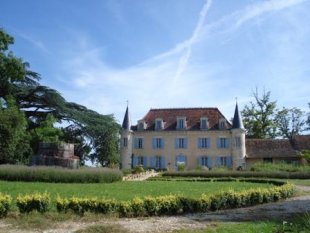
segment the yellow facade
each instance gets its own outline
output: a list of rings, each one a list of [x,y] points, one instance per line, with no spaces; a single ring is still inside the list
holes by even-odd
[[[176,170],[176,160],[177,156],[182,155],[186,156],[186,169],[189,170],[196,169],[199,165],[198,161],[199,157],[204,156],[211,158],[211,167],[217,167],[216,158],[220,156],[223,157],[227,157],[232,156],[232,144],[227,148],[218,148],[217,141],[219,137],[223,138],[227,138],[231,143],[231,134],[230,130],[221,130],[207,131],[142,131],[141,132],[137,131],[133,133],[133,138],[139,138],[143,139],[143,144],[142,148],[136,148],[133,144],[132,149],[132,153],[133,157],[137,157],[142,156],[146,158],[146,162],[145,167],[152,167],[151,158],[155,156],[162,156],[165,158],[166,170]],[[187,138],[188,142],[187,148],[175,148],[175,142],[176,138]],[[210,148],[199,148],[198,143],[199,138],[210,138]],[[152,141],[156,138],[162,138],[164,142],[163,148],[153,148]]]

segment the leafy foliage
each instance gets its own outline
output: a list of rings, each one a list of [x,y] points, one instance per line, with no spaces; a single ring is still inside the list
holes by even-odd
[[[298,135],[305,130],[305,127],[304,127],[306,123],[304,119],[303,120],[304,114],[301,110],[297,108],[293,108],[289,109],[287,108],[283,108],[283,109],[277,112],[275,119],[277,126],[279,132],[278,135],[286,138],[291,140],[295,137],[294,136]]]
[[[29,64],[21,59],[14,56],[13,52],[9,51],[9,46],[14,43],[14,38],[9,35],[2,29],[0,29],[0,99],[6,103],[11,99],[15,101],[17,109],[22,110],[28,122],[27,132],[31,132],[33,150],[35,151],[39,142],[42,141],[56,142],[60,139],[65,140],[69,140],[77,145],[77,152],[83,163],[86,158],[90,156],[90,152],[93,151],[92,160],[102,165],[113,165],[119,162],[118,140],[119,126],[111,115],[102,115],[83,106],[72,102],[68,102],[55,90],[39,84],[40,76],[38,73],[29,70]],[[55,122],[65,122],[69,125],[62,132],[54,127]],[[6,147],[14,147],[13,142],[6,141]],[[6,136],[1,133],[0,137]],[[13,157],[12,153],[7,156]],[[23,159],[18,162],[25,162]],[[7,160],[4,162],[13,162]],[[12,117],[11,121],[15,119]]]
[[[16,107],[12,99],[8,99],[7,106],[6,108],[0,106],[0,164],[9,163],[26,162],[29,156],[32,152],[29,143],[29,136],[26,130],[27,126],[27,122],[25,117],[23,113]]]
[[[247,137],[252,138],[262,138],[260,139],[269,138],[273,138],[276,136],[275,133],[276,125],[274,120],[274,116],[276,107],[276,101],[270,101],[270,91],[264,91],[260,97],[257,89],[253,94],[255,101],[251,101],[248,106],[247,104],[242,111],[243,121],[244,121],[244,125],[247,131]]]

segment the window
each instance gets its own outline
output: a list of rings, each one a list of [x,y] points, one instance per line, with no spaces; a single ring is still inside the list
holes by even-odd
[[[153,145],[153,149],[163,149],[164,147],[164,139],[162,138],[153,138],[152,145]]]
[[[219,129],[222,130],[226,129],[226,120],[222,118],[221,120],[220,118],[219,125]]]
[[[135,138],[135,148],[138,149],[142,149],[144,145],[143,144],[143,138]]]
[[[241,138],[239,137],[235,137],[235,147],[237,148],[241,148]]]
[[[263,158],[263,162],[266,163],[272,163],[273,162],[273,158]]]
[[[155,130],[162,130],[163,128],[163,123],[162,119],[156,119],[155,122]]]
[[[141,131],[145,130],[146,128],[146,124],[144,120],[140,120],[142,121],[138,121],[138,130]]]
[[[216,158],[216,166],[232,167],[232,157],[230,156],[220,156]]]
[[[187,148],[187,138],[176,138],[176,142],[175,140],[176,143],[175,148],[179,148],[182,149],[183,147],[183,149]]]
[[[137,164],[140,165],[144,165],[144,157],[142,156],[138,156],[137,160]]]
[[[162,157],[160,156],[156,156],[155,159],[155,167],[156,169],[160,169],[161,167],[162,161]]]
[[[220,157],[220,165],[223,166],[227,166],[227,157]]]
[[[124,148],[128,146],[128,138],[123,138],[123,146]]]
[[[198,138],[198,148],[210,148],[210,138]]]
[[[219,137],[217,141],[217,147],[220,148],[229,148],[229,139],[224,137]]]
[[[186,129],[186,118],[184,117],[177,117],[177,129],[182,130],[182,129]]]
[[[205,130],[208,129],[208,119],[206,118],[201,118],[200,121],[200,128],[201,130]]]
[[[209,167],[208,166],[208,157],[207,156],[203,156],[202,158],[201,156],[201,166]]]

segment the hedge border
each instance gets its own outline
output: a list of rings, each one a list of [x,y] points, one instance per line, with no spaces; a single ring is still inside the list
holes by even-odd
[[[0,165],[0,180],[10,181],[33,182],[63,183],[110,183],[120,181],[122,182],[123,174],[120,170],[116,170],[105,168],[90,168],[70,169],[57,167],[39,166],[31,166],[31,167],[19,165]]]
[[[191,213],[206,212],[227,209],[238,208],[276,201],[287,198],[293,195],[295,185],[281,181],[265,180],[256,180],[246,179],[238,181],[243,182],[249,182],[272,183],[278,186],[270,188],[264,188],[250,189],[238,192],[232,190],[224,191],[214,194],[203,194],[198,198],[193,198],[174,195],[170,195],[154,197],[135,198],[129,201],[118,201],[110,199],[84,198],[78,198],[74,197],[68,198],[62,198],[58,196],[56,199],[56,208],[58,212],[67,212],[69,211],[82,216],[85,212],[89,212],[99,214],[115,214],[121,217],[142,217],[168,215],[173,215]],[[16,197],[16,205],[18,206],[20,213],[29,213],[33,211],[44,213],[50,209],[50,195],[46,192],[42,194],[38,193]],[[6,216],[11,206],[12,199],[10,195],[0,193],[0,211],[5,205],[5,211],[3,211],[1,217]],[[3,205],[1,200],[6,200]]]
[[[70,211],[79,215],[82,215],[86,212],[109,214],[118,214],[119,217],[142,217],[168,215],[173,215],[190,213],[216,211],[217,210],[237,208],[276,201],[287,198],[293,195],[294,191],[294,185],[285,182],[268,180],[256,180],[253,182],[267,183],[265,182],[272,183],[279,185],[271,188],[262,188],[245,190],[240,192],[236,192],[232,190],[217,193],[210,195],[202,194],[201,198],[192,198],[174,195],[161,196],[155,197],[136,198],[130,201],[117,201],[110,199],[98,199],[78,198],[74,197],[70,198],[62,198],[58,197],[57,202],[57,210],[60,212],[66,212]],[[250,180],[241,180],[241,182],[250,182]]]
[[[310,173],[308,172],[265,172],[243,171],[223,171],[225,172],[215,171],[180,171],[178,172],[166,172],[162,173],[163,178],[164,177],[193,177],[212,178],[223,177],[244,178],[269,178],[290,179],[310,179]]]

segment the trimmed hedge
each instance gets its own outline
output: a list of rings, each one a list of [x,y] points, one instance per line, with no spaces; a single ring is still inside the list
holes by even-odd
[[[50,203],[50,198],[49,194],[45,193],[41,194],[40,193],[36,193],[34,194],[21,196],[21,195],[18,196],[16,200],[16,204],[21,214],[22,213],[29,213],[33,211],[36,211],[40,213],[44,213],[48,211]]]
[[[12,199],[10,195],[7,195],[0,193],[0,217],[5,217],[10,209],[11,205]]]
[[[101,213],[105,214],[116,213],[121,217],[153,216],[168,215],[172,215],[184,213],[201,212],[211,211],[223,209],[237,208],[276,201],[292,196],[294,191],[294,186],[291,184],[287,184],[267,189],[252,189],[240,192],[236,192],[232,190],[211,195],[203,195],[199,198],[196,199],[172,195],[155,197],[145,197],[144,199],[136,198],[131,201],[119,201],[102,199],[104,200],[81,198],[57,198],[57,210],[60,212],[72,211],[82,216],[86,212]]]
[[[69,169],[57,167],[39,167],[37,166],[31,167],[15,165],[0,165],[0,180],[13,181],[20,181],[33,182],[37,181],[40,182],[63,183],[110,183],[122,180],[123,175],[121,171],[117,170],[110,169],[104,168],[89,168],[73,169]]]
[[[264,172],[242,171],[222,171],[224,172],[218,171],[186,171],[182,172],[166,172],[161,175],[164,177],[196,177],[209,178],[224,177],[245,178],[269,178],[290,179],[310,179],[310,172],[283,172],[285,171],[279,172],[281,171],[273,172]]]

